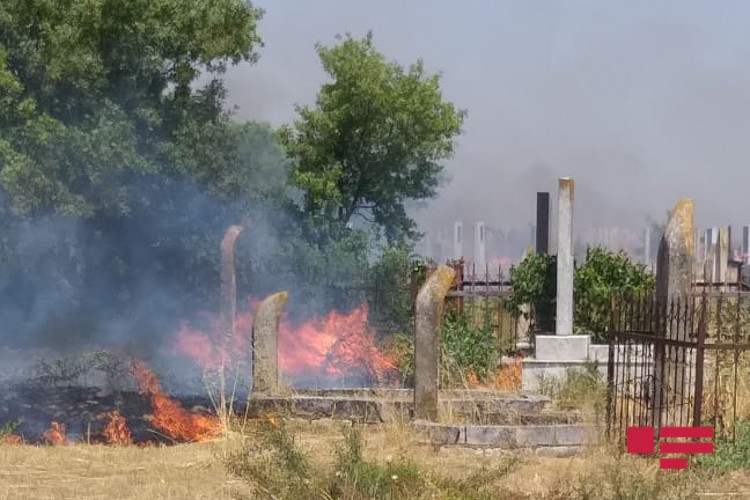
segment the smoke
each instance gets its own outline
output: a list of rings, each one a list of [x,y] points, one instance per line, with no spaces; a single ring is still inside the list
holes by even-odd
[[[660,221],[680,197],[695,198],[697,226],[747,223],[741,214],[747,183],[739,182],[750,150],[742,133],[750,124],[750,73],[747,68],[748,44],[742,21],[750,6],[736,1],[717,5],[707,2],[626,2],[615,5],[591,1],[557,4],[549,2],[409,2],[408,6],[390,0],[364,6],[341,0],[320,0],[313,2],[259,2],[268,12],[260,28],[266,44],[258,66],[237,68],[229,76],[229,98],[241,106],[240,117],[268,119],[276,125],[294,120],[294,103],[313,104],[316,91],[325,80],[313,47],[316,42],[335,43],[334,34],[348,32],[361,35],[372,28],[376,45],[388,58],[407,64],[423,56],[428,70],[443,73],[444,96],[470,112],[455,159],[447,165],[452,181],[427,208],[413,212],[423,228],[451,227],[454,220],[463,220],[465,225],[482,219],[491,227],[516,228],[522,232],[533,222],[536,191],[551,191],[554,212],[558,176],[572,176],[577,181],[575,219],[577,229],[615,226],[642,231],[650,218]]]

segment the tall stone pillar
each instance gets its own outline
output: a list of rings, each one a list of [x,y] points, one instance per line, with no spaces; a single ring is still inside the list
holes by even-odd
[[[657,310],[662,319],[656,323],[662,331],[655,332],[673,340],[685,340],[684,336],[687,332],[679,328],[679,321],[670,321],[672,313],[679,317],[678,304],[683,308],[691,293],[693,277],[694,241],[694,207],[692,199],[680,199],[670,213],[668,222],[659,246],[656,280],[656,298]],[[655,392],[652,401],[654,406],[647,414],[659,417],[659,422],[652,422],[653,426],[670,425],[679,418],[684,408],[676,406],[690,389],[685,382],[692,379],[689,372],[692,360],[685,358],[685,350],[668,348],[661,344],[661,349],[656,349],[654,368]],[[666,421],[667,416],[671,421]]]
[[[559,178],[558,201],[558,236],[557,259],[557,284],[556,307],[556,335],[569,336],[573,334],[573,283],[574,271],[573,238],[573,216],[574,182],[572,178]]]
[[[743,263],[748,263],[748,254],[750,251],[750,226],[744,225],[742,231],[741,252],[741,256]]]
[[[278,392],[280,378],[278,364],[278,344],[279,326],[284,306],[288,297],[288,292],[279,292],[269,296],[258,305],[253,322],[252,333],[253,337],[253,366],[252,395],[273,395]]]
[[[439,363],[440,355],[441,320],[446,296],[455,278],[455,269],[444,265],[437,268],[426,281],[417,296],[416,303],[416,321],[414,355],[414,402],[415,418],[423,420],[436,421],[438,416]]]
[[[222,351],[224,355],[236,333],[235,327],[236,313],[236,289],[235,252],[236,241],[244,227],[237,225],[232,225],[227,230],[222,240],[220,248],[222,262],[220,276],[220,293],[221,303],[220,326],[224,339],[224,343]],[[223,360],[222,365],[223,366],[227,360]]]
[[[522,375],[522,388],[526,391],[537,391],[540,377],[565,377],[567,367],[579,367],[589,356],[590,335],[573,335],[573,278],[574,274],[573,217],[574,183],[572,178],[559,178],[557,258],[557,290],[555,335],[534,335],[535,345],[535,358],[525,358],[523,362]]]

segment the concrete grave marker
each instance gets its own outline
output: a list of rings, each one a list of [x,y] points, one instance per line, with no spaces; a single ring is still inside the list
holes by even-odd
[[[416,304],[416,321],[414,361],[414,395],[415,419],[434,421],[438,420],[439,359],[440,355],[441,320],[446,296],[455,279],[455,270],[451,267],[443,265],[437,268],[426,281],[417,295]]]
[[[288,293],[284,291],[269,296],[258,305],[253,321],[252,335],[253,343],[253,378],[252,385],[254,394],[271,395],[275,394],[279,388],[278,347],[278,338],[279,326],[283,309],[288,297]]]

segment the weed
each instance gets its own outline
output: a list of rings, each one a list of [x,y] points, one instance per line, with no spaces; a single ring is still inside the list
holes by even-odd
[[[698,455],[693,458],[694,463],[698,464],[704,471],[711,473],[717,473],[722,474],[734,470],[745,469],[750,468],[750,421],[738,421],[736,424],[736,435],[734,439],[727,437],[721,437],[715,441],[715,450],[713,454],[702,455]]]
[[[552,397],[557,408],[564,411],[577,410],[589,413],[594,416],[597,420],[604,415],[606,400],[606,384],[596,362],[588,360],[582,368],[571,368],[567,369],[565,377],[558,379],[544,376],[540,381],[540,392],[544,395]]]

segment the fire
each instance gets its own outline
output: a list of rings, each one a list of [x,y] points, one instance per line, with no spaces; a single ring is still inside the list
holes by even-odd
[[[516,355],[513,360],[512,364],[500,367],[498,371],[492,379],[488,381],[482,381],[478,375],[472,371],[466,372],[466,377],[467,385],[471,388],[484,388],[489,387],[504,390],[515,391],[521,388],[522,365],[523,357],[520,355]]]
[[[143,364],[135,363],[135,374],[139,384],[139,388],[141,393],[149,396],[154,410],[151,419],[153,425],[168,436],[176,440],[185,441],[203,441],[211,439],[217,436],[220,430],[219,421],[217,417],[192,413],[182,408],[180,404],[169,397],[163,390],[154,372]]]
[[[344,314],[334,311],[321,320],[312,320],[294,328],[286,321],[281,322],[279,334],[279,365],[283,373],[292,378],[305,377],[317,377],[326,379],[365,375],[376,383],[382,383],[391,372],[396,372],[394,361],[376,347],[374,336],[367,328],[368,311],[366,305],[361,305],[348,314]]]
[[[279,327],[279,367],[283,377],[293,383],[311,381],[322,382],[346,378],[364,378],[377,384],[385,382],[396,372],[395,361],[376,346],[374,334],[367,329],[368,307],[364,304],[347,314],[334,311],[320,319],[314,319],[299,325],[293,325],[286,316],[282,317]],[[238,314],[231,353],[222,352],[223,338],[218,320],[214,318],[209,320],[211,331],[207,333],[183,324],[177,336],[175,347],[180,354],[190,357],[203,369],[219,369],[226,360],[243,360],[249,353],[248,345],[252,330],[253,318],[251,313]]]
[[[117,410],[100,415],[99,418],[109,417],[109,422],[103,432],[107,444],[125,445],[129,445],[133,443],[131,431],[127,427],[127,422],[124,416],[121,415]]]
[[[241,361],[246,361],[249,353],[249,342],[252,325],[252,315],[248,314],[238,315],[235,326],[235,333],[228,348],[224,350],[224,340],[219,318],[204,315],[209,325],[209,334],[197,329],[185,323],[182,324],[174,345],[177,352],[194,360],[204,370],[217,370],[229,363]]]
[[[3,437],[2,443],[8,445],[19,445],[23,443],[23,439],[21,436],[14,434],[8,434]]]
[[[46,430],[43,434],[44,439],[49,443],[53,445],[63,445],[68,443],[68,440],[66,438],[66,427],[64,423],[59,423],[54,420],[51,424],[50,429]]]
[[[279,423],[277,418],[274,414],[270,413],[267,413],[266,416],[267,421],[274,427],[277,428],[279,427]]]

